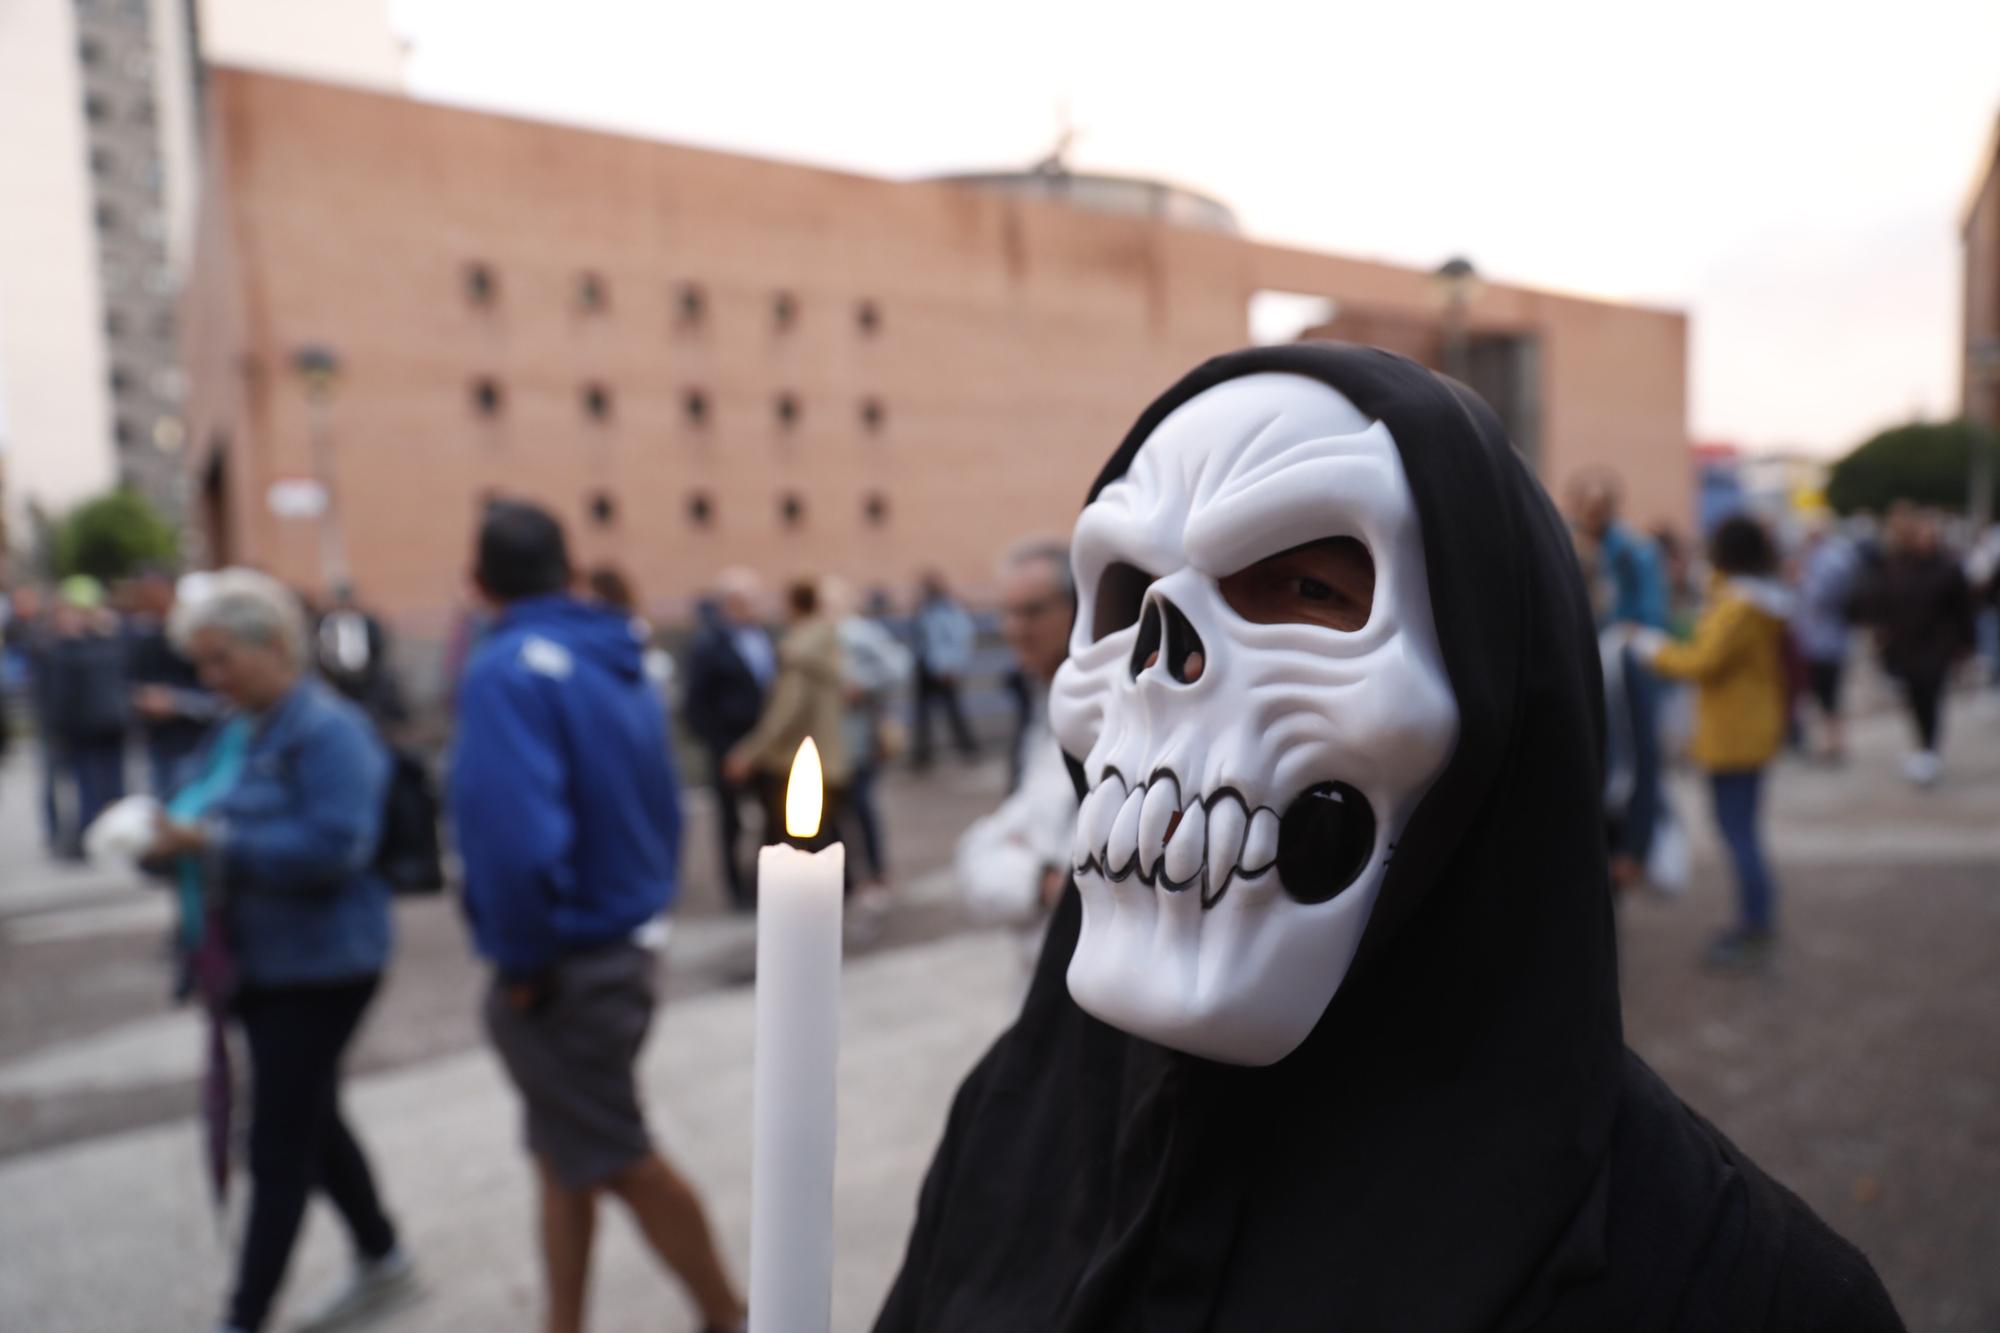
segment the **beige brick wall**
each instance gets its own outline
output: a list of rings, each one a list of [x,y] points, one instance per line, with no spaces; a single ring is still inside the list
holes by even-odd
[[[2000,425],[2000,367],[1987,367],[1979,364],[1980,348],[2000,345],[2000,122],[1996,122],[1980,167],[1981,174],[1963,215],[1963,330],[1962,413],[1990,425]]]
[[[347,367],[332,406],[338,485],[359,590],[416,635],[438,634],[460,600],[477,501],[489,491],[538,497],[567,519],[581,560],[616,559],[657,615],[677,617],[717,568],[743,562],[778,578],[826,569],[901,594],[933,564],[977,596],[997,554],[1022,532],[1066,529],[1088,480],[1146,402],[1198,359],[1243,343],[1248,296],[1259,287],[1306,291],[1434,321],[1437,299],[1425,274],[936,184],[876,180],[452,109],[226,69],[211,82],[217,151],[190,310],[192,461],[205,467],[211,441],[227,441],[229,551],[308,587],[317,580],[313,525],[270,517],[262,499],[271,479],[309,473],[305,398],[285,367],[292,347],[309,340],[338,347]],[[1544,344],[1545,457],[1553,481],[1588,461],[1613,460],[1632,477],[1637,518],[1688,519],[1683,316],[1488,286],[1470,313],[1475,326],[1533,331]],[[463,275],[473,261],[490,266],[499,292],[487,309],[468,300]],[[470,385],[483,375],[503,386],[504,410],[489,420],[473,411]],[[578,310],[575,283],[585,270],[602,276],[610,301],[599,313]],[[579,398],[585,382],[606,384],[615,400],[608,421],[589,420]],[[679,322],[679,289],[699,284],[706,316],[693,327]],[[777,512],[782,494],[804,497],[805,522],[787,530]],[[799,422],[782,428],[772,405],[780,392],[797,395]],[[708,420],[696,427],[682,409],[689,388],[707,396]],[[615,497],[615,524],[588,521],[591,495]],[[796,301],[796,322],[779,330],[771,306],[781,290]],[[699,491],[714,505],[707,528],[689,522],[688,500]],[[863,427],[860,404],[872,396],[887,412],[880,431]],[[864,335],[855,314],[864,300],[881,312],[880,330]],[[880,527],[863,518],[871,494],[889,505]]]

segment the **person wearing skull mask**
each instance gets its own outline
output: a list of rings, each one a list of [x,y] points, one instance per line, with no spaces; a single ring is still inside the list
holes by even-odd
[[[1458,384],[1382,350],[1307,344],[1240,352],[1202,364],[1146,410],[1099,477],[1074,536],[1080,611],[1050,711],[1084,801],[1065,894],[1020,1015],[960,1087],[877,1331],[1482,1330],[1900,1330],[1901,1324],[1867,1261],[1682,1103],[1623,1045],[1603,832],[1595,816],[1603,723],[1595,631],[1564,525],[1486,405]]]

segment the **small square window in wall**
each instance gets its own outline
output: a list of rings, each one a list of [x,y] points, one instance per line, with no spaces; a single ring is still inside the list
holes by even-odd
[[[798,299],[789,291],[779,291],[774,295],[772,303],[773,323],[778,332],[789,332],[796,324],[799,313]]]
[[[796,529],[804,523],[806,511],[804,499],[796,492],[787,492],[779,500],[779,515],[781,523],[785,528]]]
[[[796,425],[802,413],[802,407],[796,395],[789,392],[779,393],[774,402],[774,409],[777,420],[781,427],[789,429]]]
[[[685,415],[690,425],[699,428],[707,424],[710,417],[710,404],[707,394],[701,388],[690,388],[684,391],[682,402]]]
[[[137,443],[139,437],[137,428],[134,423],[125,418],[121,417],[114,422],[114,437],[117,444],[122,447],[129,447]]]
[[[871,337],[879,333],[882,323],[882,316],[879,306],[872,300],[864,299],[856,306],[856,320],[858,331],[865,337]]]
[[[611,417],[613,409],[613,397],[610,388],[601,382],[590,382],[583,386],[581,397],[583,409],[590,418],[596,421],[606,421]]]
[[[576,303],[578,310],[584,313],[600,313],[608,308],[610,297],[607,283],[601,274],[587,270],[578,274],[576,282]]]
[[[881,399],[871,396],[863,399],[860,405],[860,419],[864,428],[871,433],[879,433],[886,424],[886,408]]]
[[[93,123],[100,123],[108,119],[110,114],[110,104],[102,94],[90,93],[84,98],[84,112],[87,120]]]
[[[119,220],[118,210],[112,204],[100,202],[95,207],[94,213],[96,225],[100,231],[109,231],[115,229]]]
[[[617,509],[614,497],[608,491],[599,491],[592,495],[589,504],[589,513],[592,524],[598,527],[609,527],[615,524],[617,516]]]
[[[504,407],[504,390],[500,383],[492,377],[479,377],[473,381],[471,392],[474,409],[482,417],[497,417]]]
[[[466,265],[464,271],[464,285],[466,297],[469,303],[476,307],[487,308],[495,304],[498,297],[498,278],[491,266],[482,262],[474,261]]]
[[[690,523],[695,527],[704,528],[711,524],[715,516],[714,504],[708,495],[702,492],[694,492],[687,500],[687,515]]]
[[[865,498],[863,508],[865,519],[870,526],[879,527],[886,525],[889,515],[889,503],[887,497],[879,492],[873,492]]]
[[[707,313],[707,299],[704,290],[698,283],[686,282],[679,287],[676,297],[676,319],[681,326],[690,328],[702,325]]]

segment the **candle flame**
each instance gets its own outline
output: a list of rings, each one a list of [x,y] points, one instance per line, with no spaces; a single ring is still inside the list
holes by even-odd
[[[800,744],[789,776],[786,797],[786,832],[792,838],[812,838],[819,832],[822,817],[823,797],[823,780],[821,759],[815,741],[809,735]]]

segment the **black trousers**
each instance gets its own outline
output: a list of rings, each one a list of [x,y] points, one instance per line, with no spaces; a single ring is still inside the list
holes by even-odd
[[[66,834],[67,851],[80,849],[82,833],[106,809],[125,795],[125,738],[121,736],[69,741],[64,748],[67,769],[73,782],[76,801],[74,826]]]
[[[353,982],[281,988],[246,988],[236,1004],[250,1050],[253,1088],[250,1133],[251,1204],[230,1317],[231,1325],[255,1333],[264,1324],[294,1248],[310,1191],[317,1187],[326,1193],[347,1225],[360,1256],[369,1259],[384,1257],[395,1247],[397,1234],[383,1210],[363,1151],[339,1113],[338,1092],[341,1059],[377,989],[379,976]]]
[[[941,708],[952,731],[954,743],[961,755],[971,759],[976,753],[976,745],[965,718],[960,700],[959,681],[955,678],[935,675],[920,663],[917,671],[912,762],[919,767],[927,766],[933,759],[931,716],[934,707]]]
[[[726,749],[710,750],[710,769],[717,812],[719,861],[725,888],[731,904],[739,909],[748,908],[752,903],[751,881],[745,870],[740,849],[744,831],[742,804],[746,799],[761,806],[762,796],[754,779],[738,784],[729,783],[721,776]]]
[[[1907,702],[1917,730],[1920,748],[1925,751],[1936,752],[1941,738],[1942,716],[1946,682],[1944,676],[1925,673],[1906,676],[1903,681]]]

